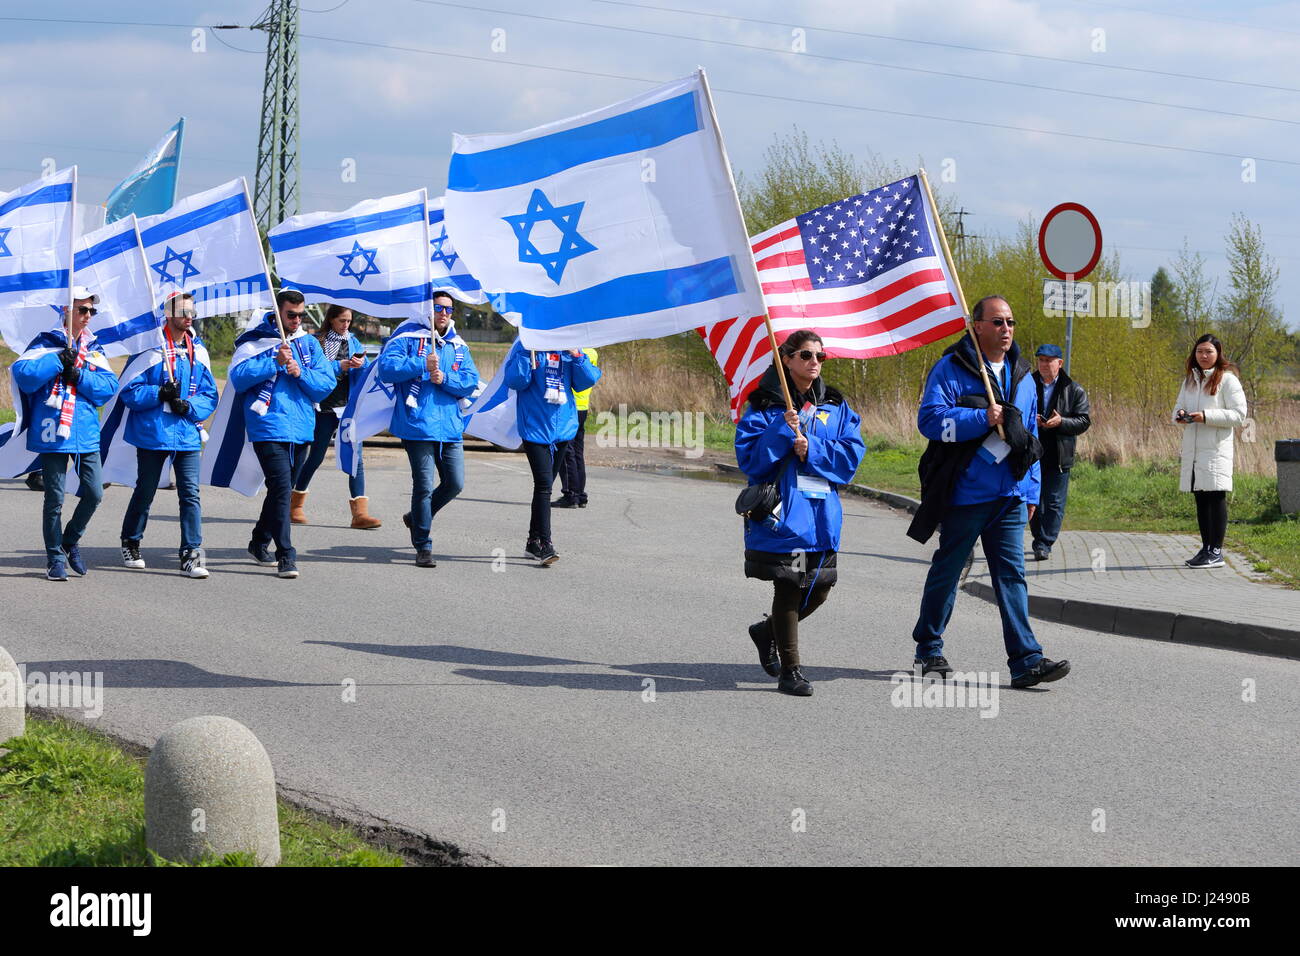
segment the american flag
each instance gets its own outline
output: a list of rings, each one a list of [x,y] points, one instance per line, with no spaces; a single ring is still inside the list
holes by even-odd
[[[778,343],[799,328],[816,330],[829,356],[861,359],[897,354],[963,331],[964,321],[919,177],[913,176],[861,195],[851,196],[796,217],[750,239],[764,298]],[[738,420],[743,404],[773,360],[762,316],[734,318],[698,329],[729,382],[732,419]]]

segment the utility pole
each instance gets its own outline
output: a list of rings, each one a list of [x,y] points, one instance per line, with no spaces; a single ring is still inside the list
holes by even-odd
[[[299,154],[299,85],[298,52],[299,12],[297,0],[271,0],[270,5],[252,29],[264,30],[267,34],[264,87],[253,201],[256,220],[264,233],[299,210],[300,192]]]
[[[967,239],[970,238],[966,233],[964,227],[964,216],[974,214],[964,209],[964,207],[956,211],[957,223],[955,238],[957,249],[957,257],[959,261],[961,269],[965,271],[966,264],[965,255],[965,244]]]

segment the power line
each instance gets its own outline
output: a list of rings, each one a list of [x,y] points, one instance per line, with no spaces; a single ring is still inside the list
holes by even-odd
[[[799,28],[859,38],[877,39],[982,53],[1002,55],[1182,79],[1187,79],[1287,92],[1300,92],[1300,88],[1296,88],[1214,77],[1126,66],[1117,64],[1022,52],[865,32],[844,30],[830,27],[776,21],[740,16],[630,2],[626,0],[594,0],[594,2],[636,9],[675,13],[699,17],[704,17],[788,28]]]
[[[1083,90],[1061,88],[1032,83],[886,63],[862,59],[776,49],[731,41],[683,35],[506,10],[494,9],[442,0],[413,0],[419,3],[483,13],[522,17],[560,24],[589,27],[663,38],[705,43],[792,57],[807,58],[909,72],[941,77],[1019,87],[1042,91],[1112,100],[1122,102],[1299,126],[1300,121],[1216,109],[1212,108],[1169,103]]]
[[[1210,23],[1218,25],[1224,25],[1273,34],[1280,33],[1295,35],[1300,35],[1300,31],[1288,30],[1272,26],[1265,27],[1224,19],[1199,16],[1188,14],[1165,11],[1156,11],[1114,3],[1100,2],[1100,0],[1074,0],[1078,3],[1117,10],[1122,10],[1157,17],[1165,17]]]

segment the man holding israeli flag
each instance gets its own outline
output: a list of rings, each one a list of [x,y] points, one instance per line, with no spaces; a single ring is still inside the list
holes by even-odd
[[[430,264],[426,190],[421,190],[362,202],[342,212],[312,213],[291,217],[269,231],[268,238],[282,287],[301,292],[308,303],[334,303],[369,315],[393,318],[428,318]]]
[[[497,311],[520,314],[520,340],[528,350],[563,350],[666,335],[741,315],[762,315],[764,308],[750,249],[703,70],[613,106],[517,134],[455,135],[445,199],[446,220],[456,239],[456,250],[489,294],[506,294]]]
[[[199,479],[201,453],[206,434],[202,424],[217,407],[218,395],[207,350],[192,332],[194,313],[191,295],[181,292],[168,299],[162,345],[133,357],[122,374],[120,394],[105,409],[101,440],[105,480],[135,487],[120,529],[123,566],[139,570],[145,567],[140,547],[160,478],[169,460],[174,461],[180,513],[180,574],[197,580],[208,577],[202,549]]]

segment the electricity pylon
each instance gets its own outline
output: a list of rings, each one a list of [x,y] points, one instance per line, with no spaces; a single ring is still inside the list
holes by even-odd
[[[264,233],[299,210],[300,188],[299,157],[299,84],[298,51],[299,11],[297,0],[271,0],[270,6],[253,28],[267,32],[267,47],[261,120],[253,201],[256,219]]]

